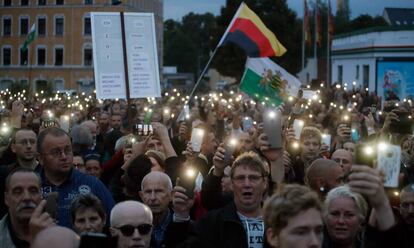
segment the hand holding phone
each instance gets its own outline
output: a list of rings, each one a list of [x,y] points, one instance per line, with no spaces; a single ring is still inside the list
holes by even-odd
[[[176,185],[179,186],[183,187],[186,191],[185,190],[185,194],[188,198],[193,199],[194,197],[194,195],[195,183],[198,172],[193,168],[188,167],[184,169],[180,176],[176,180]]]
[[[237,138],[231,136],[225,144],[225,149],[224,160],[227,166],[230,162],[232,157],[237,146],[238,142]]]

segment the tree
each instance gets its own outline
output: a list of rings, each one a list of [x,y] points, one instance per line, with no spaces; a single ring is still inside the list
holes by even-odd
[[[244,2],[256,13],[263,22],[276,36],[281,43],[286,47],[287,51],[282,57],[274,58],[275,62],[282,66],[291,73],[297,73],[300,67],[301,41],[301,23],[296,17],[296,13],[289,9],[285,0],[245,0]],[[243,73],[246,56],[244,52],[238,46],[231,44],[227,44],[219,49],[214,60],[213,67],[217,69],[222,74],[240,79]],[[217,28],[214,34],[213,42],[214,46],[218,43],[225,31],[234,15],[243,0],[227,0],[226,6],[221,9],[221,15],[217,17]]]
[[[215,18],[211,13],[201,14],[195,14],[191,12],[182,18],[181,22],[170,20],[165,21],[164,26],[164,60],[166,65],[176,65],[179,72],[191,72],[198,76],[205,65],[209,58],[211,34],[215,28]]]

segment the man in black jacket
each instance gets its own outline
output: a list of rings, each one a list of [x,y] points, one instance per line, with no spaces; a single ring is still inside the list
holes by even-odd
[[[151,238],[151,247],[159,248],[164,247],[174,247],[185,240],[190,230],[191,224],[189,213],[193,203],[193,199],[188,198],[184,193],[185,192],[184,188],[177,186],[174,189],[174,197],[172,194],[172,183],[168,175],[162,172],[155,171],[146,175],[142,181],[141,190],[139,193],[142,200],[151,210],[153,215],[153,230]],[[171,200],[173,201],[173,210],[169,208]]]
[[[252,152],[248,152],[239,156],[233,164],[230,175],[234,194],[234,200],[228,205],[222,208],[209,212],[209,214],[200,220],[197,226],[196,233],[196,237],[193,241],[192,247],[198,246],[205,247],[224,247],[228,248],[235,247],[241,248],[254,247],[266,247],[264,236],[264,227],[261,204],[263,199],[264,193],[267,187],[267,175],[263,162],[257,154]]]

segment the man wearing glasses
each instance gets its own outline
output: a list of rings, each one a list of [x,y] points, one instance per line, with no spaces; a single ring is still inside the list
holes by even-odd
[[[265,247],[264,234],[264,228],[261,205],[267,186],[267,173],[265,169],[264,163],[256,153],[252,152],[248,152],[240,155],[233,164],[230,172],[231,184],[234,194],[234,201],[230,204],[222,208],[212,211],[198,222],[196,242],[203,247],[224,247],[228,248],[235,247],[241,248],[254,247]]]
[[[7,209],[4,203],[4,185],[5,179],[9,173],[11,171],[19,167],[23,167],[28,168],[33,170],[38,169],[38,163],[36,159],[37,153],[36,145],[37,139],[36,133],[31,130],[27,129],[19,129],[14,135],[12,139],[10,147],[12,152],[16,154],[16,162],[6,166],[0,166],[0,219],[6,212],[7,214]]]
[[[104,206],[108,217],[110,211],[114,205],[114,200],[106,187],[95,177],[81,173],[73,168],[73,156],[71,142],[67,133],[60,129],[55,127],[45,129],[38,135],[37,149],[39,152],[39,161],[42,166],[40,173],[42,184],[42,191],[44,198],[47,198],[48,194],[52,192],[59,192],[57,208],[57,221],[58,225],[65,226],[71,228],[72,226],[70,213],[69,209],[72,202],[79,194],[84,194],[91,193],[95,195],[100,199]]]
[[[151,236],[152,230],[152,226],[153,218],[152,213],[149,207],[137,201],[125,201],[119,203],[115,205],[111,212],[110,217],[110,221],[111,225],[110,229],[111,235],[118,238],[118,243],[117,248],[143,247],[144,248],[150,247]]]

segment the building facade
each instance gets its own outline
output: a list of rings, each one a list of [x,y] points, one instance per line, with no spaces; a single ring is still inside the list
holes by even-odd
[[[374,92],[385,99],[389,90],[394,91],[401,99],[407,97],[414,97],[414,29],[411,27],[390,27],[380,27],[363,30],[352,33],[335,36],[332,42],[331,52],[331,66],[332,64],[331,77],[333,83],[347,84],[350,88],[354,81],[357,87],[368,88],[370,92]]]
[[[88,92],[94,91],[94,85],[91,26],[90,12],[153,12],[155,16],[159,58],[162,59],[162,43],[163,23],[162,0],[125,0],[121,1],[107,0],[0,0],[0,89],[10,88],[12,84],[20,84],[24,87],[30,87],[33,92],[52,87],[54,91],[73,90]],[[21,49],[33,24],[36,24],[36,39],[29,45],[27,50]],[[161,65],[163,60],[159,60]]]

